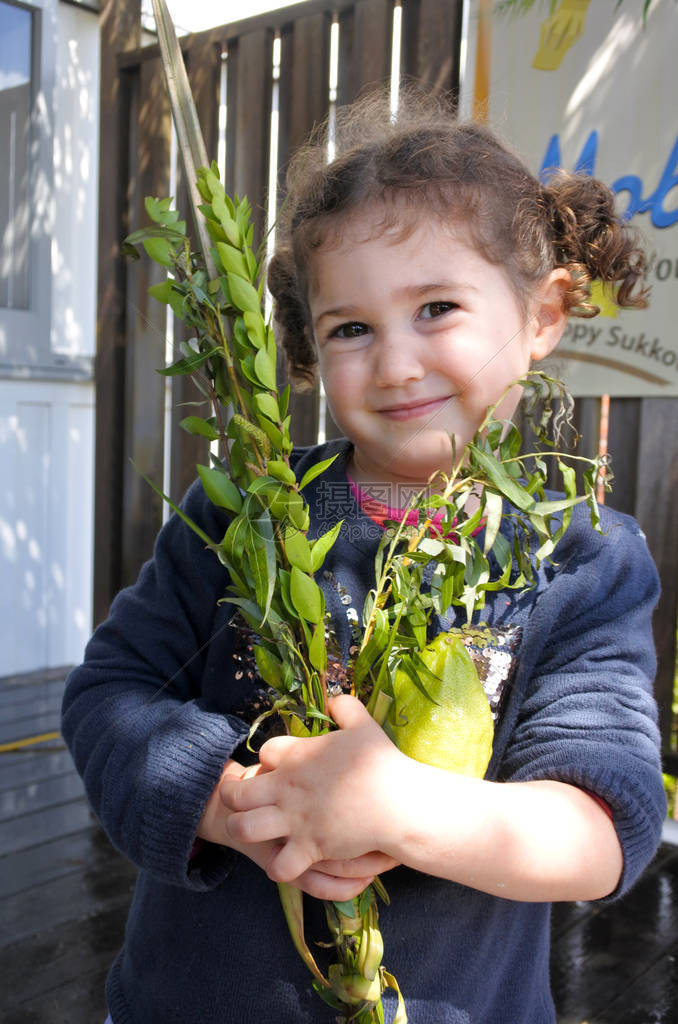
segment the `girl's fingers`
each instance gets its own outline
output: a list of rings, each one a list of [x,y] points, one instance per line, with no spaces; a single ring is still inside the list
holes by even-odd
[[[256,808],[275,803],[275,783],[264,771],[252,778],[223,778],[219,786],[220,797],[225,806],[232,811],[249,811]]]
[[[373,880],[373,876],[355,877],[338,877],[310,868],[294,883],[310,895],[317,899],[342,901],[352,899],[360,894]]]
[[[265,869],[268,876],[274,882],[293,882],[306,872],[314,865],[314,859],[309,853],[306,847],[290,839],[273,856],[266,865]]]
[[[326,860],[314,864],[314,870],[333,876],[356,880],[368,876],[373,877],[397,866],[398,862],[391,857],[378,851],[374,851],[348,860]]]
[[[229,837],[236,842],[248,844],[259,843],[284,838],[287,832],[287,826],[283,815],[277,807],[268,805],[244,812],[234,812],[227,818],[226,829]]]
[[[279,737],[274,737],[263,744],[259,752],[259,762],[262,768],[266,771],[271,771],[278,767],[286,754],[289,753],[291,747],[301,741],[297,738],[289,736],[281,736]]]

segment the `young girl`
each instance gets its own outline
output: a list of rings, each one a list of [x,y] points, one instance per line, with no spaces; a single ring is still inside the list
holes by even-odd
[[[642,534],[630,518],[603,508],[601,537],[579,508],[552,564],[542,565],[532,590],[490,592],[481,622],[521,640],[502,672],[510,681],[498,716],[492,761],[483,781],[420,764],[399,752],[358,701],[345,694],[330,704],[340,730],[310,740],[279,736],[262,745],[257,765],[245,750],[249,680],[236,651],[231,608],[219,602],[227,583],[219,561],[175,515],[164,527],[136,585],[120,594],[87,648],[86,662],[69,678],[62,728],[97,812],[115,845],[141,868],[123,947],[108,977],[107,998],[113,1024],[299,1024],[333,1020],[290,941],[274,881],[290,881],[318,898],[348,899],[381,872],[392,900],[380,913],[387,967],[398,979],[412,1024],[552,1024],[556,1015],[549,988],[549,903],[554,900],[612,899],[631,886],[656,850],[665,811],[651,683],[655,664],[649,623],[658,583]],[[294,379],[309,381],[319,368],[332,415],[347,438],[293,453],[297,476],[335,451],[340,457],[305,489],[314,537],[342,518],[342,532],[319,575],[338,640],[347,658],[366,593],[374,584],[373,560],[383,520],[449,460],[475,432],[485,411],[532,363],[553,351],[569,315],[593,316],[588,286],[595,278],[616,284],[619,305],[642,305],[643,259],[604,186],[590,178],[562,176],[543,187],[488,130],[459,122],[431,102],[379,117],[371,105],[345,111],[338,121],[340,156],[327,165],[324,139],[315,139],[291,167],[288,199],[269,273],[279,330]],[[226,521],[196,482],[185,498],[185,510],[211,536],[223,536]],[[306,932],[310,942],[327,937],[321,903],[308,900]],[[511,415],[520,395],[512,388],[500,412]]]

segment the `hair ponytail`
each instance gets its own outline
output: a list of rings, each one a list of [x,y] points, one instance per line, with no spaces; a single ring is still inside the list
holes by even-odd
[[[635,232],[616,212],[613,192],[600,181],[588,176],[560,172],[541,188],[544,211],[551,225],[555,265],[567,268],[572,276],[572,285],[565,295],[568,313],[575,316],[592,317],[600,310],[590,299],[590,283],[597,280],[616,287],[615,300],[618,306],[629,308],[645,308],[650,289],[644,284],[646,257]]]

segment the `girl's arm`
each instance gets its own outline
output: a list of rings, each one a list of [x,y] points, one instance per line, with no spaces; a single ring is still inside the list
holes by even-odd
[[[209,857],[190,858],[201,813],[228,759],[247,734],[247,725],[235,717],[217,712],[204,698],[205,668],[214,663],[219,685],[227,695],[235,683],[229,678],[228,609],[218,605],[226,584],[224,569],[200,539],[174,514],[158,535],[153,558],[145,564],[135,585],[122,591],[113,602],[108,619],[97,630],[88,645],[84,663],[73,671],[66,686],[61,729],[85,784],[90,803],[114,845],[141,868],[170,883],[204,889],[220,883],[233,866],[233,852],[211,848]],[[184,510],[210,537],[222,537],[228,520],[209,503],[200,484],[193,485],[183,503]]]
[[[221,797],[235,810],[226,827],[235,840],[262,841],[290,837],[282,847],[274,850],[266,866],[270,877],[277,881],[291,880],[316,861],[354,857],[376,848],[409,867],[506,898],[533,901],[595,899],[609,894],[617,885],[622,869],[622,852],[611,819],[586,792],[563,782],[498,783],[464,777],[416,762],[400,753],[357,700],[343,695],[332,702],[331,711],[342,730],[316,739],[275,738],[262,747],[260,759],[267,772],[249,780],[223,779]]]

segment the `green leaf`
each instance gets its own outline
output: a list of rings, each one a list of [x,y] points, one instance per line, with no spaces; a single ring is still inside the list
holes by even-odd
[[[281,414],[278,403],[273,395],[265,392],[261,392],[256,394],[254,399],[257,409],[272,422],[278,424],[281,420]]]
[[[296,492],[290,492],[287,501],[286,515],[290,523],[298,529],[305,533],[308,529],[310,520],[308,510],[305,506],[301,495]]]
[[[256,663],[259,674],[266,684],[274,688],[277,691],[281,693],[284,688],[282,672],[282,663],[279,658],[268,649],[261,644],[254,644],[253,649]]]
[[[170,366],[158,369],[157,372],[162,375],[169,376],[188,374],[192,374],[198,370],[213,356],[220,351],[217,347],[208,351],[195,353],[194,356],[181,359]]]
[[[172,283],[169,278],[165,280],[148,288],[149,294],[158,301],[165,304],[169,304],[170,300],[170,294],[172,290]]]
[[[313,572],[316,572],[322,565],[327,554],[334,544],[338,536],[344,520],[340,520],[337,524],[324,534],[319,537],[313,542],[311,550],[311,567]]]
[[[313,571],[311,549],[310,545],[305,535],[295,528],[290,526],[286,529],[284,543],[285,553],[291,565],[296,566],[305,573],[310,573]]]
[[[434,559],[438,558],[445,553],[445,544],[441,541],[434,538],[424,536],[418,545],[417,550],[425,553],[429,558]]]
[[[281,482],[289,486],[294,486],[296,483],[296,478],[294,472],[284,460],[268,460],[266,464],[266,469],[269,474]]]
[[[484,495],[484,517],[486,521],[484,545],[484,553],[487,554],[493,547],[497,537],[502,519],[503,503],[502,496],[486,488]]]
[[[278,887],[281,903],[294,945],[302,959],[313,975],[319,991],[326,991],[329,987],[328,983],[320,971],[304,939],[303,896],[302,891],[290,883],[279,883]]]
[[[288,383],[280,394],[278,400],[280,408],[280,416],[284,418],[287,414],[288,410],[291,391],[290,385]]]
[[[281,452],[285,454],[290,454],[284,450],[283,438],[281,432],[272,421],[260,414],[257,418],[260,427],[266,435],[271,443],[274,452]]]
[[[173,279],[169,278],[163,282],[152,286],[148,290],[150,295],[155,299],[170,306],[174,314],[180,318],[184,317],[184,294],[177,286]]]
[[[221,226],[230,244],[235,247],[240,248],[241,242],[241,237],[239,229],[229,210],[227,202],[228,197],[218,194],[213,196],[211,205],[214,213],[218,219]]]
[[[271,518],[268,510],[264,509],[257,519],[250,521],[253,550],[249,552],[249,562],[254,581],[257,601],[263,612],[262,624],[267,619],[270,608],[275,586],[277,563],[275,542]]]
[[[579,495],[579,496],[562,499],[541,501],[536,503],[530,511],[530,515],[546,516],[554,514],[571,508],[585,500],[585,495]],[[563,466],[562,469],[569,468]],[[570,472],[574,473],[574,469]]]
[[[219,507],[238,513],[242,507],[242,497],[237,487],[226,472],[198,464],[197,469],[205,492],[210,501]]]
[[[155,237],[144,239],[142,243],[145,250],[149,257],[157,263],[170,269],[173,265],[174,245],[167,239]]]
[[[246,327],[249,339],[258,349],[266,344],[266,333],[264,321],[260,312],[247,311],[243,315],[243,320]]]
[[[308,653],[311,664],[318,672],[323,673],[327,670],[327,651],[326,647],[324,623],[320,621],[314,631],[312,640],[308,648]]]
[[[290,575],[290,596],[297,613],[307,621],[315,624],[321,621],[323,613],[323,595],[315,581],[303,572],[297,566],[293,566]]]
[[[263,386],[272,391],[276,389],[276,368],[275,363],[270,357],[265,347],[258,350],[254,360],[254,369],[257,377]]]
[[[357,906],[354,900],[348,900],[346,901],[332,901],[335,908],[345,917],[352,919],[358,916],[357,911]]]
[[[490,480],[505,497],[515,506],[522,511],[526,512],[532,508],[534,500],[526,491],[509,476],[505,469],[494,456],[481,450],[475,443],[469,443],[467,449],[477,463],[485,472]]]
[[[137,245],[145,240],[160,238],[175,243],[183,242],[184,234],[178,226],[168,225],[153,225],[138,229],[127,236],[125,240],[125,244]]]
[[[326,470],[335,460],[339,452],[333,456],[316,464],[309,468],[303,476],[298,489],[303,490],[306,485]]]
[[[249,278],[247,265],[241,251],[237,248],[227,243],[217,242],[217,249],[223,268],[227,275],[232,273],[246,281]]]
[[[216,549],[217,546],[205,532],[178,506],[144,473],[137,469],[141,476],[149,485],[172,509],[193,531],[209,548]]]
[[[261,303],[258,291],[247,281],[238,275],[231,272],[228,272],[227,277],[230,294],[234,304],[240,311],[245,312],[249,311],[254,312],[261,312]]]
[[[219,439],[219,434],[213,425],[201,417],[191,416],[181,419],[179,426],[191,435],[204,437],[211,441],[215,441]]]

